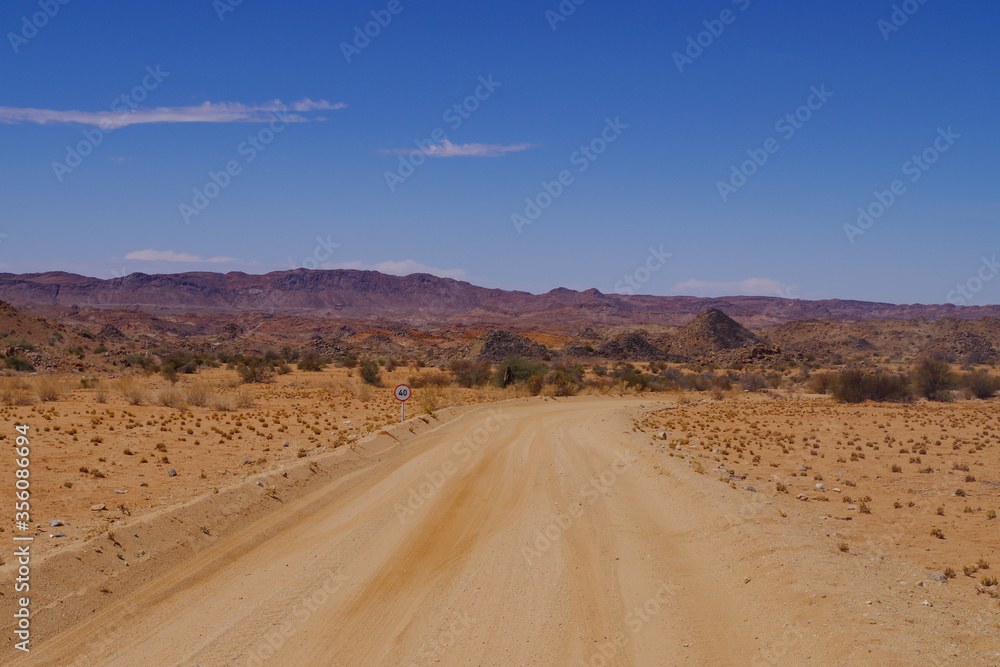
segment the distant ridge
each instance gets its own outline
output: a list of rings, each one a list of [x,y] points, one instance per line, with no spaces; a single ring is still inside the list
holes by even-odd
[[[580,292],[560,287],[543,294],[485,288],[462,281],[425,274],[394,276],[372,271],[299,269],[263,274],[193,272],[158,275],[135,273],[121,278],[101,279],[60,272],[29,274],[0,274],[0,299],[33,312],[58,313],[73,308],[138,310],[153,314],[214,313],[228,316],[255,312],[325,318],[384,319],[416,325],[433,324],[529,328],[537,324],[556,325],[575,332],[592,325],[639,324],[684,325],[708,308],[720,309],[744,325],[757,327],[796,321],[821,320],[869,321],[955,318],[973,320],[1000,316],[1000,306],[904,305],[845,300],[804,300],[757,296],[705,298],[683,296],[611,295],[592,289]]]

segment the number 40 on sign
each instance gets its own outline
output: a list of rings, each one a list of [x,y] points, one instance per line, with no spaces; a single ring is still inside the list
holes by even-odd
[[[405,420],[405,402],[411,397],[412,392],[409,386],[405,384],[400,384],[394,388],[394,397],[401,402],[401,422]]]

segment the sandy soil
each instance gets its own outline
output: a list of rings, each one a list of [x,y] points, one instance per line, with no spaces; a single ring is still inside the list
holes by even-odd
[[[621,398],[526,399],[479,407],[439,427],[428,419],[371,440],[335,464],[336,453],[319,454],[313,462],[338,471],[222,538],[208,539],[182,564],[147,561],[145,576],[123,575],[124,588],[96,598],[92,613],[10,664],[157,665],[739,665],[998,664],[1000,656],[996,638],[999,607],[989,594],[979,594],[960,566],[994,553],[996,522],[985,518],[985,509],[997,506],[997,452],[991,418],[996,404],[839,408],[823,400],[707,402],[680,406],[675,396]],[[886,468],[925,435],[931,440],[922,461],[936,472],[920,473],[908,462],[900,474]],[[944,497],[958,474],[976,476],[963,497]],[[950,562],[959,575],[944,585],[926,576]],[[838,499],[845,493],[871,499],[865,515]],[[945,540],[922,534],[925,519],[943,529]],[[970,464],[971,472],[946,472],[959,457]],[[816,499],[815,483],[826,483],[829,503]],[[720,465],[748,478],[740,481],[714,469]],[[902,535],[886,529],[906,516]],[[857,445],[866,458],[849,461]],[[948,429],[938,446],[933,430]],[[926,511],[943,504],[944,518]],[[162,520],[149,522],[149,531],[161,530]],[[791,492],[778,492],[776,474]]]

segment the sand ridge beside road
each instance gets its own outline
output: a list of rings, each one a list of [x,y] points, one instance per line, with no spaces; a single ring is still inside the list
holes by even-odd
[[[934,634],[946,623],[925,606],[919,621],[887,638],[862,605],[880,591],[886,572],[846,559],[826,559],[828,545],[812,527],[775,522],[772,504],[691,471],[652,446],[651,434],[636,427],[636,416],[671,402],[669,397],[539,399],[480,407],[404,445],[401,453],[363,481],[347,488],[332,482],[321,505],[305,517],[275,529],[286,509],[219,542],[193,562],[185,563],[41,645],[15,664],[62,665],[573,665],[945,664],[955,652]],[[827,592],[846,587],[856,612],[823,606]],[[803,564],[821,559],[828,568],[805,575]]]

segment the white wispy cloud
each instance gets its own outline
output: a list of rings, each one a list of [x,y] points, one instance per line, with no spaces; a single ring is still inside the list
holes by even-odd
[[[677,284],[671,289],[671,293],[693,296],[705,296],[709,297],[745,295],[750,296],[777,296],[787,298],[794,298],[791,293],[798,288],[793,285],[785,285],[779,281],[767,278],[752,278],[740,281],[706,281],[691,279]]]
[[[319,110],[334,110],[346,107],[346,103],[331,103],[325,100],[314,101],[307,98],[287,105],[279,100],[253,105],[235,102],[206,102],[200,105],[150,108],[137,108],[133,110],[91,112],[87,111],[8,107],[0,106],[0,123],[13,124],[31,123],[43,125],[58,124],[76,124],[100,126],[104,129],[114,129],[130,125],[156,123],[220,123],[243,122],[255,123],[272,121],[274,112],[283,112],[282,118],[290,122],[306,122],[310,120],[325,120],[320,117],[309,118],[294,112],[307,112]]]
[[[445,158],[450,157],[498,157],[508,153],[521,151],[536,147],[536,144],[524,143],[508,145],[486,144],[476,143],[456,144],[446,140],[439,144],[432,144],[420,149],[415,148],[395,149],[381,149],[380,153],[395,155],[407,155],[419,150],[429,157]]]
[[[388,260],[369,265],[359,261],[353,261],[337,263],[326,262],[319,265],[319,269],[343,269],[372,270],[387,274],[403,276],[418,273],[425,273],[442,277],[457,279],[463,279],[466,275],[466,270],[458,268],[452,269],[442,269],[426,265],[411,259],[400,261]]]
[[[124,256],[124,260],[145,261],[153,261],[187,263],[226,263],[239,261],[237,259],[229,257],[219,257],[203,258],[199,256],[187,253],[179,253],[169,250],[161,251],[149,249],[130,252]]]

